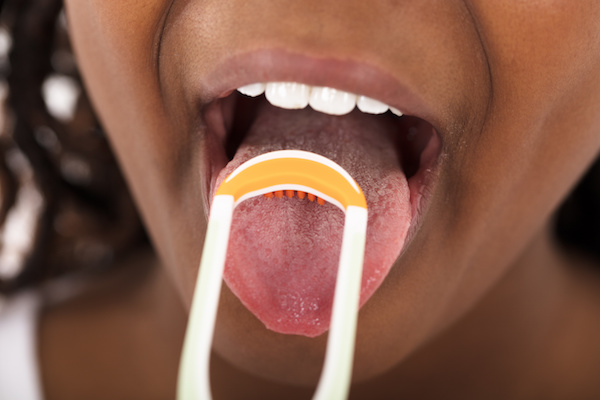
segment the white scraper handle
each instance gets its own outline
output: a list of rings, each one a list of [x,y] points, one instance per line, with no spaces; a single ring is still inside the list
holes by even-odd
[[[211,400],[210,379],[210,359],[214,330],[234,208],[237,204],[234,196],[226,194],[217,194],[213,199],[204,246],[185,339],[178,383],[178,400]],[[344,400],[348,395],[351,379],[365,246],[368,214],[367,208],[348,204],[344,209],[345,217],[343,240],[334,296],[330,330],[328,338],[324,366],[314,398],[318,400]],[[282,151],[260,156],[274,158],[293,155],[295,159],[305,157],[318,161],[329,168],[332,162],[320,156],[296,151]],[[334,166],[346,180],[352,184],[353,190],[363,196],[358,187],[346,172],[339,166]],[[255,160],[250,160],[248,164],[257,165]],[[366,204],[364,197],[360,197],[361,203]],[[251,192],[256,196],[260,192]]]

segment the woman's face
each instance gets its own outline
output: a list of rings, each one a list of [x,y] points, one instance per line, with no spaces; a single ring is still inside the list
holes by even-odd
[[[354,379],[364,379],[387,370],[467,311],[505,274],[600,150],[600,24],[600,4],[594,0],[499,1],[473,0],[268,2],[252,0],[211,1],[177,0],[67,0],[69,27],[86,85],[131,187],[156,248],[187,305],[191,303],[212,192],[227,173],[255,154],[286,148],[316,151],[345,166],[363,188],[369,205],[370,218],[357,341]],[[214,344],[216,352],[238,367],[282,381],[301,383],[316,382],[321,366],[327,326],[343,218],[333,207],[288,197],[250,200],[236,211]],[[285,110],[270,105],[264,98],[244,98],[232,91],[247,84],[284,81],[335,88],[373,98],[403,111],[407,116],[371,115],[357,111],[338,117],[311,110]]]

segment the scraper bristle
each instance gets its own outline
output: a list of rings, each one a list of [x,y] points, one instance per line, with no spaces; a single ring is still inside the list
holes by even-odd
[[[303,191],[285,190],[286,191],[280,190],[281,191],[269,192],[264,194],[265,198],[271,199],[275,197],[283,199],[284,195],[291,199],[296,195],[299,199],[303,199],[307,197],[312,203],[316,200],[319,205],[324,205],[326,201],[325,200],[310,193],[307,193]]]

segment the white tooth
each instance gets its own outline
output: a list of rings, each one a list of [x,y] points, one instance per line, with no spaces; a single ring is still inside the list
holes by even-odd
[[[391,107],[390,108],[391,112],[396,115],[400,117],[403,116],[403,113],[399,110],[395,108]]]
[[[310,94],[310,86],[298,83],[288,82],[277,82],[273,83],[267,83],[265,95],[267,99],[272,105],[287,109],[303,109],[308,105]]]
[[[356,104],[356,95],[336,89],[325,87],[313,87],[311,92],[310,103],[311,107],[317,111],[332,115],[343,115],[352,111]]]
[[[386,104],[365,96],[359,96],[357,100],[357,106],[359,110],[365,113],[374,114],[381,114],[386,112],[390,108]]]
[[[251,84],[238,88],[237,90],[241,93],[247,96],[252,97],[256,97],[264,93],[267,86],[263,83],[253,83],[255,84]]]

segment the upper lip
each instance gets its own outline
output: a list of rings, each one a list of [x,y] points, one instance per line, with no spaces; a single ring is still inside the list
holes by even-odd
[[[437,119],[434,113],[434,105],[428,104],[411,83],[397,78],[377,67],[360,61],[349,59],[342,60],[331,58],[322,58],[309,56],[278,49],[265,49],[247,52],[227,57],[213,68],[200,83],[200,102],[205,105],[220,97],[224,97],[239,87],[256,82],[297,82],[315,86],[325,86],[373,98],[400,110],[405,114],[415,116],[428,121],[434,126]]]

